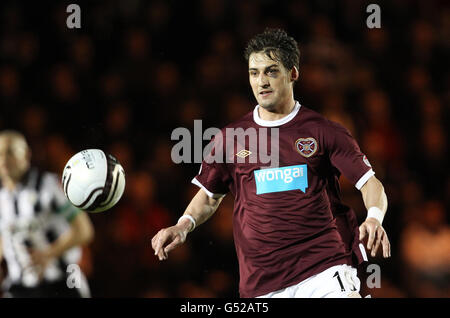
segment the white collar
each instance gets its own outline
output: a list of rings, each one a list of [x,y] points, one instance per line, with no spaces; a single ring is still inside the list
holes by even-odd
[[[293,119],[297,114],[300,109],[301,105],[297,100],[292,111],[286,116],[280,119],[276,120],[264,120],[260,118],[258,110],[260,106],[258,104],[255,108],[253,112],[253,118],[256,123],[261,126],[269,127],[273,127],[278,126],[285,124]]]

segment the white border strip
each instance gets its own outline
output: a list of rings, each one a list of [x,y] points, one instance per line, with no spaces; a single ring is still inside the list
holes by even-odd
[[[364,261],[368,261],[368,259],[366,251],[362,243],[359,243],[359,247]]]
[[[217,199],[225,196],[227,194],[217,194],[213,193],[208,190],[194,177],[191,182],[204,190],[207,195],[212,198]]]
[[[361,189],[368,180],[368,179],[374,175],[375,175],[375,172],[371,169],[365,173],[359,180],[356,184],[355,187],[359,190]]]

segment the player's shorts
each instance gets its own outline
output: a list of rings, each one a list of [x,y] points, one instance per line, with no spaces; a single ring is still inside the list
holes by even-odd
[[[258,298],[360,298],[360,281],[357,275],[357,270],[349,265],[337,265],[329,268],[322,272],[308,278],[295,285],[257,297]]]
[[[82,272],[80,278],[80,285],[77,287],[70,288],[67,282],[67,278],[60,279],[55,281],[44,281],[33,287],[26,286],[20,283],[11,283],[7,277],[3,282],[2,287],[4,289],[2,297],[7,298],[81,298],[91,298],[90,289],[86,278]]]
[[[21,285],[13,285],[4,293],[3,297],[8,298],[61,298],[81,298],[82,296],[79,290],[75,288],[71,289],[68,288],[65,281],[61,280],[54,282],[46,282],[42,283],[37,286],[33,287],[28,287]]]

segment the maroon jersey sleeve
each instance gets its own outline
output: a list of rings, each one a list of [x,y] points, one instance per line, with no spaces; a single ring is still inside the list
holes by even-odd
[[[193,183],[203,189],[210,197],[217,198],[224,196],[225,194],[229,192],[230,175],[226,167],[225,152],[223,145],[223,137],[219,134],[212,139],[209,145],[212,149],[202,162],[198,175],[192,179],[192,183]]]
[[[358,190],[364,185],[369,178],[375,174],[369,162],[366,157],[361,151],[357,143],[348,130],[339,124],[331,122],[326,131],[327,136],[329,153],[330,160],[333,166],[337,168],[349,181],[353,183]]]

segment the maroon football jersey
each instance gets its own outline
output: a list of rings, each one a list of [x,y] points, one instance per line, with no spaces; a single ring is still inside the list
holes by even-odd
[[[357,253],[357,262],[361,262],[361,253],[359,249],[358,228],[353,211],[340,202],[338,177],[342,172],[359,190],[374,173],[353,137],[344,127],[297,103],[288,116],[276,121],[264,121],[259,117],[258,106],[243,118],[223,128],[212,142],[214,146],[209,156],[203,160],[199,173],[191,182],[203,188],[210,197],[219,197],[231,192],[235,198],[233,218],[233,230],[235,246],[239,263],[240,277],[239,289],[241,297],[257,297],[293,285],[334,265],[343,264],[353,265],[352,252]],[[258,139],[236,137],[238,129],[257,133]],[[261,148],[276,161],[276,166],[261,155]]]

